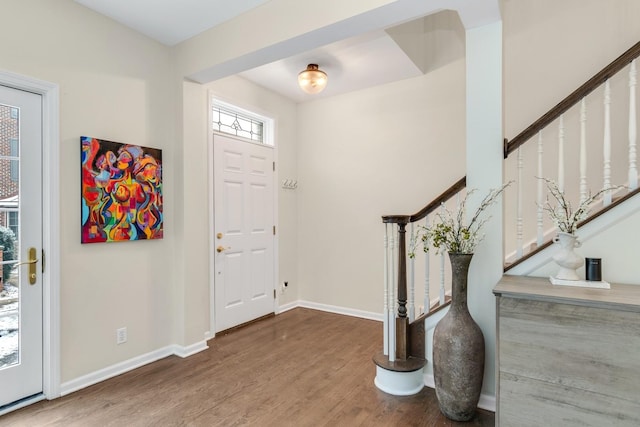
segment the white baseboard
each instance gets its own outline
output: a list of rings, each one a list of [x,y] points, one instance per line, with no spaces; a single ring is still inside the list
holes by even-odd
[[[495,413],[496,409],[496,400],[495,395],[491,395],[482,393],[479,400],[478,404],[478,408],[490,411]],[[435,388],[434,378],[432,374],[424,374],[424,380],[425,386],[431,388]]]
[[[300,307],[313,309],[333,313],[368,319],[368,320],[383,321],[383,316],[381,313],[377,313],[365,311],[343,307],[324,304],[301,300],[296,301],[296,307]]]
[[[496,411],[496,400],[495,395],[493,395],[481,394],[478,404],[478,407],[482,409],[490,411],[495,413]]]
[[[280,314],[290,310],[298,307],[298,301],[295,301],[293,302],[282,305],[281,304],[278,308],[278,313],[276,314]]]
[[[204,341],[198,342],[188,346],[173,345],[173,354],[182,358],[186,358],[190,356],[205,350],[209,348],[206,339]]]
[[[433,389],[435,388],[434,378],[432,374],[425,374],[424,376],[424,380],[425,386],[426,386]]]
[[[206,341],[202,341],[188,346],[171,345],[130,359],[99,370],[64,383],[60,386],[61,391],[60,395],[63,396],[114,377],[169,356],[174,355],[185,358],[208,348]]]

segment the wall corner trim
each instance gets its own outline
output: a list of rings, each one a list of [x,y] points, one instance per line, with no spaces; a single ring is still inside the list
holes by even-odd
[[[205,350],[209,348],[206,340],[199,342],[187,346],[173,345],[173,354],[182,358],[186,358],[190,356]]]

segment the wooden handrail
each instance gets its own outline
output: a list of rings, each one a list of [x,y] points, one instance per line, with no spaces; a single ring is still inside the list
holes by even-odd
[[[388,215],[382,217],[382,223],[388,223],[405,224],[418,221],[424,218],[429,214],[439,208],[441,204],[450,199],[463,189],[466,187],[466,176],[464,176],[423,208],[418,212],[412,215]]]
[[[504,158],[506,159],[510,153],[514,151],[542,129],[552,122],[611,77],[621,70],[634,59],[640,56],[640,41],[633,46],[568,96],[510,141],[504,139]]]

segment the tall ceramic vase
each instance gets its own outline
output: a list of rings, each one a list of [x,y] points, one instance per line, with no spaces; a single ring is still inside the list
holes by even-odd
[[[466,421],[471,419],[475,413],[481,392],[484,370],[485,345],[482,331],[470,315],[467,305],[467,292],[468,270],[473,254],[449,253],[452,271],[452,301],[449,311],[437,325],[434,332],[433,341],[433,368],[436,394],[441,412],[450,419],[458,421]]]
[[[561,232],[552,240],[560,245],[560,249],[553,257],[553,259],[560,268],[555,277],[562,280],[581,280],[576,271],[580,267],[581,267],[584,261],[582,257],[578,256],[574,251],[574,249],[581,246],[581,244],[575,235],[563,232]]]

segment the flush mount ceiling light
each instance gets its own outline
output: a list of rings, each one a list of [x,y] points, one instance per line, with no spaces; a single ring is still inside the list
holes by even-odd
[[[298,83],[301,89],[310,94],[316,94],[321,92],[326,87],[328,78],[326,73],[318,69],[318,64],[309,64],[305,70],[299,73],[298,78]]]

